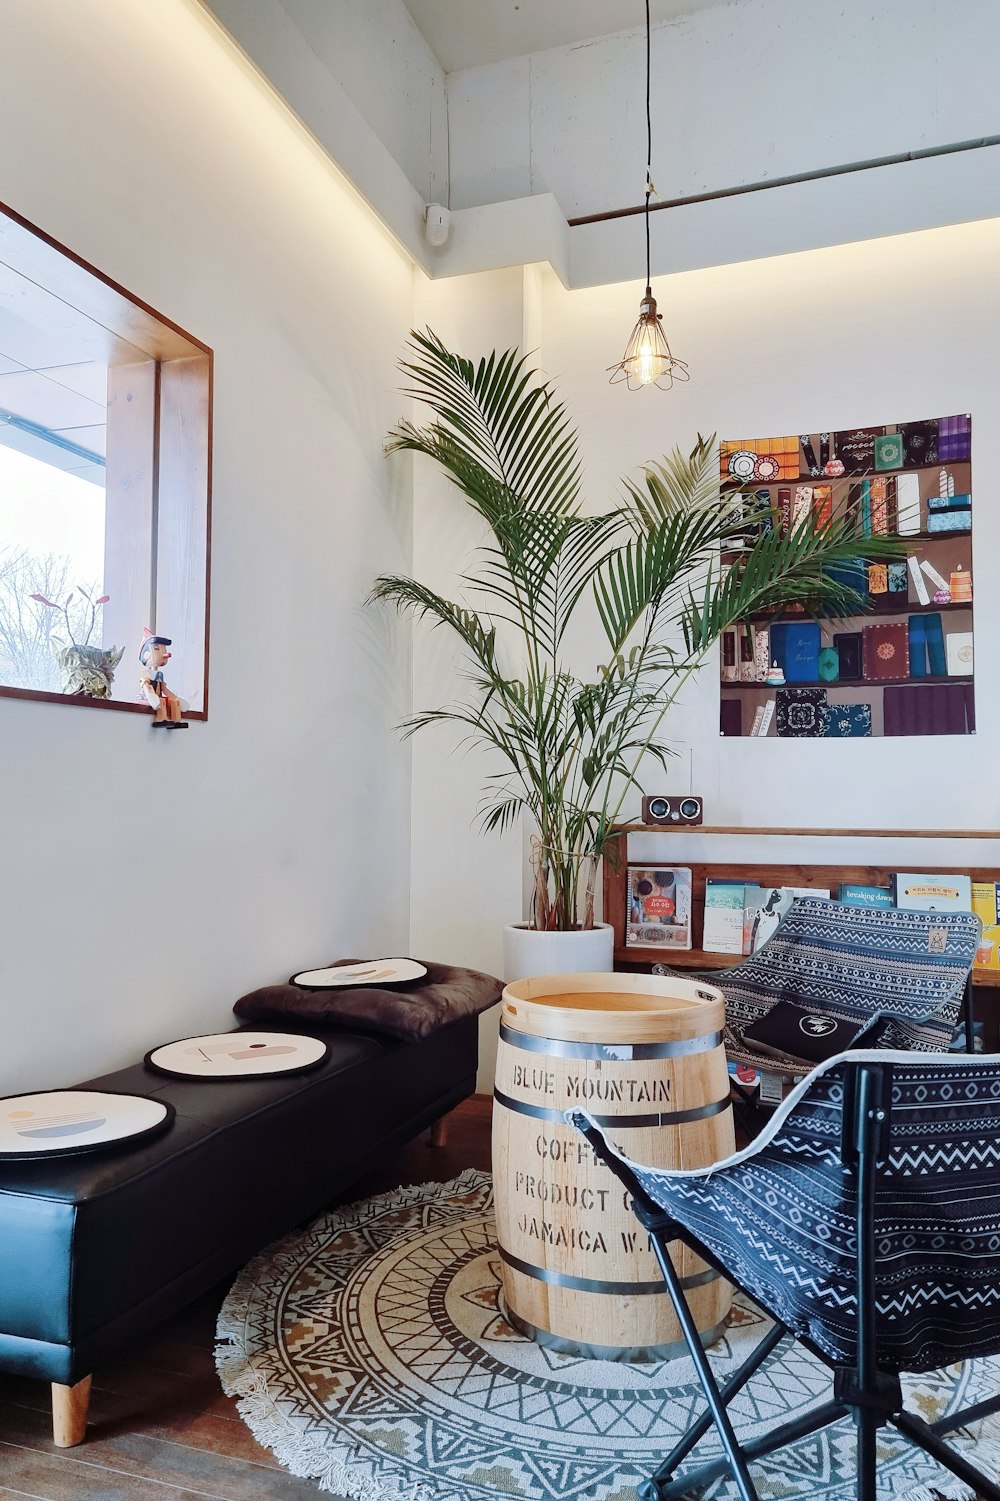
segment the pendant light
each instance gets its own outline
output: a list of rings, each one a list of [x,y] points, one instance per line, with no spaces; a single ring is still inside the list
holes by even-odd
[[[625,381],[630,390],[653,384],[667,390],[677,381],[686,381],[690,378],[687,365],[672,355],[650,286],[650,199],[654,189],[651,174],[651,158],[652,154],[650,92],[651,66],[650,0],[646,0],[646,101],[647,155],[645,197],[646,281],[645,293],[640,303],[639,318],[629,338],[622,360],[611,368],[610,383]]]

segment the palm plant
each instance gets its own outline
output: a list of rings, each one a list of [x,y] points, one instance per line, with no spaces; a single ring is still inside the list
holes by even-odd
[[[715,438],[700,438],[687,456],[678,450],[626,481],[618,505],[599,514],[584,514],[577,436],[551,386],[513,349],[473,362],[450,351],[431,331],[413,333],[401,367],[409,381],[405,392],[430,410],[433,418],[425,428],[403,420],[389,435],[387,452],[413,451],[435,459],[488,529],[475,562],[461,578],[461,596],[452,601],[409,576],[381,575],[370,595],[452,631],[464,650],[467,691],[462,701],[416,712],[403,726],[405,735],[439,722],[452,723],[498,755],[503,769],[488,776],[480,811],[483,829],[505,831],[526,814],[534,826],[535,929],[592,928],[597,868],[630,791],[641,787],[644,760],[665,764],[671,751],[661,735],[669,710],[726,627],[798,601],[816,615],[857,614],[866,601],[830,565],[901,555],[899,539],[866,537],[854,516],[838,516],[823,524],[809,517],[787,533],[763,529],[731,493],[720,492]],[[567,630],[583,610],[595,615],[602,635],[601,661],[582,677],[566,652]],[[720,554],[735,537],[740,550]]]

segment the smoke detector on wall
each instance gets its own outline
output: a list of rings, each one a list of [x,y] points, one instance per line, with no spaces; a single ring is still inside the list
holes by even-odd
[[[424,216],[424,229],[425,237],[431,246],[440,247],[446,243],[449,235],[451,215],[449,209],[440,204],[430,203],[425,207]]]

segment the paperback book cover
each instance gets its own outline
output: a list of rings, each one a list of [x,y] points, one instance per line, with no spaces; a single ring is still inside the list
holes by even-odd
[[[628,909],[626,929],[626,944],[681,949],[691,949],[691,868],[651,867],[629,866],[628,871]]]
[[[743,954],[743,921],[746,883],[707,877],[706,884],[702,948],[707,952]]]
[[[893,878],[895,901],[897,907],[910,910],[970,912],[972,908],[971,880],[967,875],[948,875],[929,873],[896,873]]]
[[[971,886],[973,912],[981,918],[983,928],[975,960],[975,968],[980,969],[1000,969],[1000,884],[975,882]]]
[[[895,907],[891,888],[876,885],[870,886],[848,883],[844,883],[840,886],[838,899],[842,904],[854,907],[889,909]]]
[[[830,898],[830,891],[811,888],[782,887],[778,888],[747,884],[745,888],[743,920],[743,954],[755,953],[771,936],[796,897]]]

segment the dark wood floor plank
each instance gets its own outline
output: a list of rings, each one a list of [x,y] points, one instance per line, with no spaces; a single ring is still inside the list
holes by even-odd
[[[219,1492],[197,1491],[165,1483],[151,1474],[131,1475],[70,1459],[64,1454],[50,1455],[0,1442],[0,1469],[7,1484],[46,1501],[224,1501]]]
[[[149,1434],[104,1429],[100,1424],[88,1429],[85,1444],[71,1451],[57,1451],[46,1440],[43,1416],[26,1408],[5,1413],[4,1434],[0,1472],[7,1484],[23,1478],[11,1464],[8,1453],[20,1456],[27,1474],[33,1474],[32,1463],[43,1460],[57,1467],[71,1466],[77,1483],[96,1482],[95,1477],[114,1476],[125,1497],[137,1495],[133,1484],[150,1479],[188,1495],[208,1496],[220,1501],[299,1501],[307,1484],[274,1464],[273,1457],[258,1449],[251,1437],[250,1445],[268,1461],[259,1463]],[[242,1425],[231,1425],[236,1433]]]

